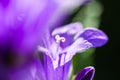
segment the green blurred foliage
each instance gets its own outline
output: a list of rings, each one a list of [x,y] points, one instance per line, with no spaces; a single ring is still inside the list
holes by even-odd
[[[74,74],[75,74],[79,71],[81,70],[79,69],[84,69],[82,68],[86,67],[90,65],[93,65],[94,60],[93,55],[93,54],[95,50],[96,49],[90,49],[82,53],[77,53],[76,56],[73,57],[73,62]],[[74,67],[74,65],[75,65],[75,66]]]
[[[93,1],[93,2],[86,5],[81,8],[81,9],[73,19],[72,22],[81,22],[83,24],[84,28],[89,27],[93,27],[97,28],[99,27],[100,19],[101,14],[103,10],[101,4],[97,1]],[[71,80],[74,80],[75,75],[82,69],[87,66],[92,66],[94,63],[94,59],[93,54],[95,51],[95,49],[90,49],[82,53],[77,53],[73,58],[73,69],[72,73]]]
[[[82,23],[84,27],[93,27],[98,28],[99,27],[100,19],[101,14],[103,10],[101,4],[99,2],[95,1],[91,2],[93,3],[86,4],[88,5],[82,7],[82,8],[73,19],[72,23],[73,22],[81,22]]]

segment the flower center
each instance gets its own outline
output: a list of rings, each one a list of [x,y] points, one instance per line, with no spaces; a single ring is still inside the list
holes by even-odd
[[[56,53],[57,51],[58,55],[61,50],[60,43],[61,42],[65,42],[66,41],[65,37],[60,37],[60,35],[56,35],[55,37],[55,41],[57,45]]]
[[[65,37],[61,37],[58,35],[56,35],[55,38],[56,39],[56,43],[60,43],[61,42],[59,41],[64,42],[66,41]]]

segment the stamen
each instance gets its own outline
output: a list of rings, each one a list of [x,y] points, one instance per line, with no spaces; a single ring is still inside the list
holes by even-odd
[[[56,43],[60,43],[61,42],[59,41],[64,42],[66,41],[65,37],[61,37],[58,35],[56,35],[55,38],[56,39]]]
[[[57,45],[57,50],[55,51],[59,53],[60,45],[60,41],[63,42],[67,41],[66,40],[65,37],[61,37],[58,35],[55,36],[55,37]]]

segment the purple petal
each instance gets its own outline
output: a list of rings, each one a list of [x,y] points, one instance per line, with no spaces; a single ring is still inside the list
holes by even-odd
[[[37,58],[35,61],[31,61],[28,63],[24,65],[18,66],[20,67],[15,67],[9,71],[8,70],[9,74],[8,72],[9,76],[9,80],[46,80],[46,77],[44,72],[43,67],[41,63]]]
[[[75,22],[77,23],[72,23],[61,27],[57,28],[55,30],[54,29],[52,33],[53,37],[54,35],[66,33],[67,34],[72,35],[76,34],[76,33],[81,31],[82,29],[82,24],[80,23]]]
[[[89,42],[81,38],[77,38],[79,39],[75,40],[73,44],[67,47],[63,50],[63,53],[66,53],[64,57],[64,62],[62,63],[63,65],[71,60],[74,55],[78,52],[83,52],[88,49],[91,48],[92,44]]]
[[[0,2],[3,7],[7,7],[9,4],[10,0],[0,0]]]
[[[46,74],[46,76],[47,80],[68,80],[68,76],[70,65],[71,67],[71,62],[69,62],[63,66],[60,66],[60,63],[59,65],[55,70],[53,67],[52,62],[50,58],[49,57],[49,56],[44,55],[44,59],[45,63],[44,61],[44,67]]]
[[[88,41],[88,42],[92,43],[93,47],[98,47],[102,46],[107,43],[108,39],[107,35],[102,31],[97,29],[91,28],[87,29],[86,29],[82,32],[84,33],[81,33],[79,37],[81,37]]]
[[[76,80],[92,80],[92,79],[94,75],[95,71],[94,67],[88,66],[90,67],[87,67],[81,70],[77,75],[75,79]]]
[[[38,17],[44,8],[43,1],[39,0],[14,0],[16,1],[12,0],[0,0],[0,43],[1,45],[6,47],[10,47],[11,51],[13,51],[17,53],[18,55],[20,52],[20,56],[22,54],[29,54],[33,52],[38,44],[39,40],[39,37],[38,37],[42,29],[42,27],[38,26],[37,27]],[[8,4],[5,10],[3,7],[2,9],[3,5],[1,4],[6,4],[4,3]],[[2,53],[1,51],[0,53]]]

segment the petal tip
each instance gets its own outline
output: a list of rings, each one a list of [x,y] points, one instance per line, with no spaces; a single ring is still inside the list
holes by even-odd
[[[94,28],[87,28],[81,33],[80,37],[82,37],[86,40],[93,44],[93,48],[96,47],[100,47],[104,45],[108,42],[108,36],[101,30]]]

